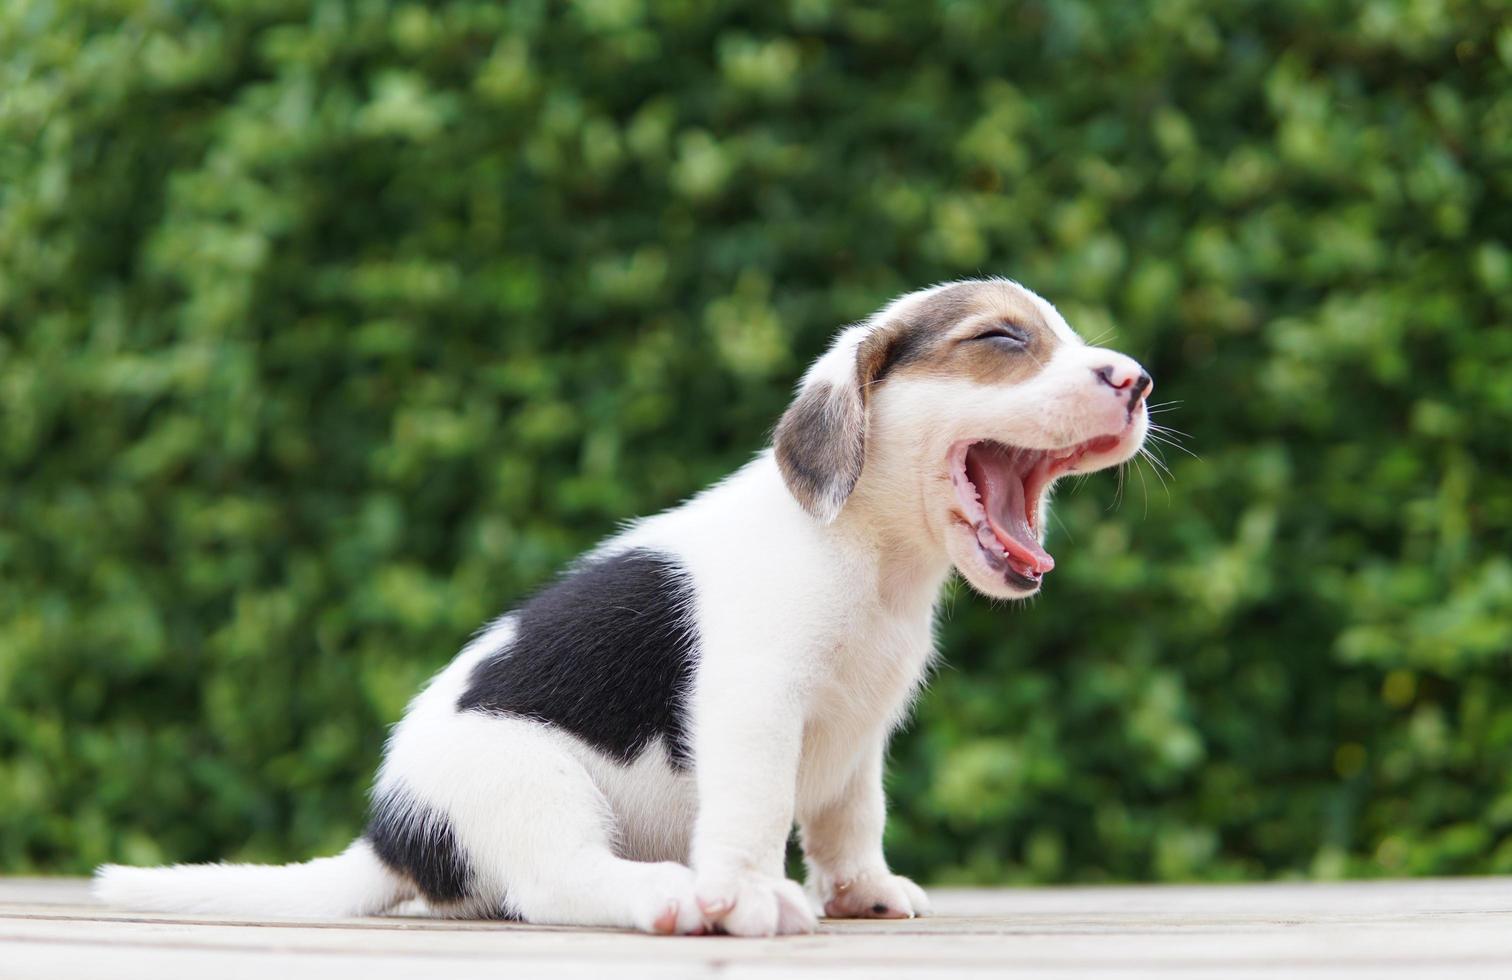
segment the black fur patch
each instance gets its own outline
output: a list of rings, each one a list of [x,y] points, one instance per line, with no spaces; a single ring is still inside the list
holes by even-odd
[[[417,802],[402,790],[390,790],[374,798],[371,816],[365,835],[377,856],[391,869],[411,879],[427,900],[434,902],[454,902],[468,897],[472,873],[467,860],[457,842],[449,822],[444,815]]]
[[[529,717],[557,725],[625,764],[634,760],[654,739],[661,738],[674,767],[685,770],[691,762],[682,701],[691,684],[698,640],[691,622],[692,579],[663,554],[637,549],[579,566],[530,600],[517,612],[516,631],[510,645],[477,665],[457,708]]]

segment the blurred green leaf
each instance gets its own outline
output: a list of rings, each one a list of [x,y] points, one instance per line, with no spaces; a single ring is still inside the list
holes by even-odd
[[[1157,402],[1169,475],[1142,464],[1062,492],[1050,538],[1061,565],[1033,607],[995,608],[957,589],[941,617],[943,664],[893,751],[890,855],[898,868],[932,880],[1013,881],[1469,873],[1512,869],[1512,66],[1506,2],[944,3],[400,2],[13,2],[0,6],[0,822],[0,871],[84,871],[97,862],[301,857],[333,851],[358,830],[386,725],[470,633],[626,518],[670,505],[734,468],[764,441],[798,373],[837,330],[905,289],[981,272],[1015,276],[1058,303],[1076,327],[1140,358],[1157,378]]]

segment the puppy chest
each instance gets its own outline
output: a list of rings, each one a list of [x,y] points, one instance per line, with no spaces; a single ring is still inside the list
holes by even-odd
[[[807,729],[819,738],[851,739],[896,724],[904,713],[927,668],[932,649],[928,628],[897,626],[892,628],[861,632],[837,645],[811,702]]]

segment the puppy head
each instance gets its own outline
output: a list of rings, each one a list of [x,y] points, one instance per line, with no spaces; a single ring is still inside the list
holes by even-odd
[[[1035,593],[1055,562],[1042,546],[1048,497],[1055,481],[1066,474],[1091,472],[1122,462],[1138,452],[1149,426],[1145,400],[1152,382],[1137,362],[1117,352],[1084,344],[1049,303],[1015,283],[997,279],[958,282],[903,296],[862,324],[846,329],[806,375],[775,433],[775,457],[793,497],[815,518],[829,524],[848,506],[865,506],[867,523],[910,538],[918,547],[942,551],[975,589],[994,597],[1024,597]]]

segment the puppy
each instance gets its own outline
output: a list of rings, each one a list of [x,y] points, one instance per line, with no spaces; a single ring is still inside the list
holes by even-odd
[[[987,597],[1017,599],[1035,594],[1055,562],[1041,544],[1051,487],[1063,475],[1095,471],[1131,458],[1146,436],[1151,379],[1135,360],[1082,342],[1050,304],[1016,283],[997,279],[949,283],[907,295],[842,333],[804,376],[767,452],[681,506],[627,527],[517,609],[491,623],[416,697],[388,740],[366,833],[340,855],[282,867],[223,865],[99,869],[95,893],[110,904],[146,909],[259,916],[346,916],[378,913],[417,896],[441,914],[687,934],[715,931],[750,936],[811,932],[818,912],[837,917],[908,917],[928,911],[924,891],[889,869],[882,851],[884,751],[933,658],[933,611],[952,568]],[[785,848],[795,821],[800,829],[808,894],[785,876]]]

